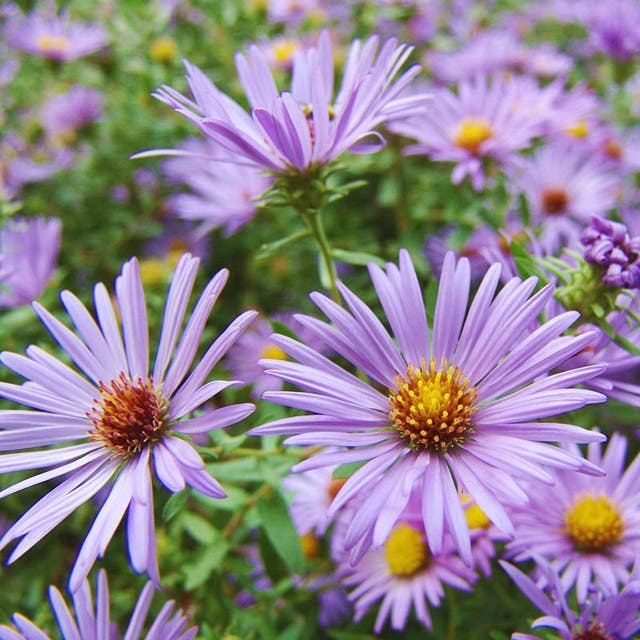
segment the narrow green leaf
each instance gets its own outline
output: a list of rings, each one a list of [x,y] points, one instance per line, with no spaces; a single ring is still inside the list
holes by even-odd
[[[272,545],[280,557],[294,574],[303,574],[305,564],[300,541],[298,534],[291,520],[285,500],[278,491],[273,490],[266,494],[261,495],[257,502],[257,509],[261,519],[262,527]]]
[[[382,267],[385,267],[385,261],[373,254],[362,252],[343,250],[334,248],[331,253],[333,258],[352,265],[361,266],[365,266],[370,263],[374,263]]]
[[[190,489],[188,488],[182,491],[171,495],[164,506],[162,514],[162,518],[165,523],[168,522],[177,515],[183,511],[190,495]]]
[[[272,257],[280,252],[285,247],[311,235],[310,229],[301,229],[284,238],[274,242],[262,245],[256,254],[255,259],[258,260],[264,260]]]
[[[213,572],[217,570],[220,566],[229,549],[229,544],[224,538],[221,533],[216,531],[216,537],[198,556],[195,562],[185,565],[183,569],[185,576],[185,581],[184,586],[186,590],[192,590],[199,587],[207,581]]]

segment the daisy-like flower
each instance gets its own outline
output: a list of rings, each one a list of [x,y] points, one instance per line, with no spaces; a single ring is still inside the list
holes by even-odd
[[[237,53],[236,60],[237,71],[251,108],[251,115],[211,83],[197,67],[187,62],[187,79],[195,101],[190,100],[168,86],[160,87],[154,95],[190,120],[209,138],[234,155],[236,163],[248,164],[277,173],[304,173],[315,167],[326,165],[345,151],[376,151],[385,143],[376,129],[390,118],[399,118],[422,109],[423,96],[405,96],[404,92],[420,69],[414,66],[396,78],[412,49],[406,45],[398,45],[395,39],[387,40],[379,49],[379,38],[373,35],[364,43],[356,40],[349,50],[341,88],[333,100],[334,73],[329,33],[323,30],[317,46],[296,53],[294,57],[291,90],[279,94],[263,53],[257,45],[250,46],[248,58]],[[138,157],[171,153],[165,149],[141,153]]]
[[[509,172],[509,187],[513,193],[524,193],[529,207],[532,227],[540,230],[540,242],[545,252],[552,253],[565,246],[579,246],[580,235],[593,216],[605,216],[615,204],[621,184],[621,178],[603,158],[595,157],[584,149],[571,144],[558,142],[541,148],[532,157],[521,161],[518,167]]]
[[[103,284],[94,287],[95,319],[74,295],[66,290],[60,296],[77,334],[35,302],[35,313],[81,372],[76,371],[37,346],[28,347],[25,356],[4,351],[0,356],[1,363],[28,380],[23,385],[0,383],[0,397],[25,405],[31,409],[0,411],[0,451],[21,451],[0,455],[0,473],[47,469],[0,491],[0,498],[43,482],[63,478],[14,523],[0,541],[0,548],[20,538],[8,561],[14,562],[84,502],[111,486],[81,546],[69,582],[73,592],[87,575],[98,556],[102,556],[126,511],[130,562],[137,572],[146,572],[158,583],[151,466],[162,485],[171,492],[181,491],[187,485],[213,498],[226,497],[220,485],[211,476],[187,437],[235,423],[253,412],[253,404],[232,405],[193,415],[205,403],[234,382],[222,380],[205,381],[214,366],[257,314],[251,310],[236,318],[211,345],[196,365],[191,368],[209,314],[227,279],[228,271],[220,270],[204,289],[178,341],[200,261],[186,254],[178,261],[169,289],[153,371],[149,371],[149,343],[145,300],[136,259],[126,262],[115,284],[118,315]]]
[[[616,433],[612,437],[603,457],[599,443],[592,444],[589,450],[589,460],[602,466],[606,473],[605,477],[594,478],[558,470],[554,471],[555,481],[553,487],[538,485],[532,488],[530,505],[525,509],[515,509],[513,516],[515,527],[515,538],[509,545],[510,555],[518,560],[542,557],[550,561],[552,568],[561,574],[561,582],[565,592],[575,584],[578,601],[585,602],[591,586],[595,584],[607,595],[615,593],[619,585],[629,581],[629,570],[640,554],[640,511],[637,498],[637,488],[640,475],[640,457],[624,471],[627,440]]]
[[[22,51],[61,62],[65,62],[88,55],[103,48],[107,45],[107,34],[101,25],[72,22],[66,11],[56,15],[55,4],[51,2],[25,16],[17,17],[7,23],[6,31],[7,39],[10,46]]]
[[[458,490],[469,494],[497,527],[509,535],[513,529],[504,503],[527,502],[526,485],[520,481],[535,479],[552,482],[548,466],[599,474],[598,466],[547,442],[587,442],[605,439],[601,434],[566,424],[536,421],[606,399],[602,394],[572,387],[604,370],[602,366],[579,368],[552,375],[548,373],[591,343],[594,335],[560,336],[579,316],[570,311],[535,329],[532,325],[554,293],[550,284],[534,295],[537,279],[511,279],[496,296],[501,267],[495,263],[488,270],[469,309],[470,268],[466,258],[456,262],[452,253],[445,258],[436,305],[433,329],[429,330],[422,293],[409,254],[402,250],[399,267],[388,263],[386,273],[374,264],[369,267],[373,283],[395,337],[395,342],[371,309],[341,283],[337,285],[349,310],[314,292],[311,297],[332,324],[307,316],[296,317],[339,355],[369,377],[370,384],[301,343],[278,334],[272,338],[292,359],[265,361],[269,372],[303,390],[265,393],[264,399],[312,413],[278,420],[251,430],[252,435],[296,434],[285,443],[306,446],[336,446],[344,450],[319,452],[294,467],[294,471],[351,463],[364,463],[345,482],[329,509],[330,517],[355,495],[361,498],[346,534],[345,545],[358,558],[372,544],[377,547],[385,541],[404,510],[414,483],[421,487],[424,524],[432,553],[440,553],[446,525],[466,561],[471,562],[470,536]]]
[[[124,635],[120,636],[116,626],[110,619],[109,593],[106,572],[102,570],[98,573],[95,606],[88,581],[84,580],[79,589],[72,594],[73,608],[69,607],[63,596],[57,588],[52,586],[49,589],[51,608],[56,620],[62,640],[115,640],[120,637],[130,640],[193,640],[197,633],[197,627],[189,627],[189,622],[180,609],[174,611],[174,601],[168,601],[162,608],[144,636],[143,630],[154,593],[154,586],[152,582],[148,582],[141,592]],[[49,636],[32,622],[20,614],[14,614],[13,619],[15,630],[0,624],[0,640],[48,640]]]
[[[482,190],[485,181],[483,159],[490,158],[502,163],[513,160],[517,151],[529,146],[533,138],[541,133],[547,115],[544,105],[550,101],[558,88],[555,84],[544,90],[538,89],[537,84],[494,77],[491,81],[484,77],[478,77],[472,80],[461,82],[456,93],[446,88],[433,89],[429,110],[416,117],[391,124],[391,130],[417,140],[417,144],[406,149],[410,153],[425,154],[437,161],[450,161],[456,163],[452,176],[453,184],[460,184],[468,175],[475,190]]]
[[[253,384],[251,395],[258,398],[266,391],[282,388],[282,384],[280,380],[266,373],[264,369],[259,363],[262,358],[287,358],[286,354],[277,346],[270,341],[273,330],[270,322],[265,318],[257,318],[250,327],[238,340],[229,351],[226,360],[226,365],[234,378],[246,384]]]
[[[175,193],[167,198],[167,207],[172,214],[181,218],[199,223],[199,232],[203,234],[215,228],[224,227],[225,236],[234,233],[256,215],[258,199],[273,182],[273,178],[264,175],[256,168],[244,167],[241,172],[230,154],[219,149],[214,149],[214,145],[204,140],[190,139],[181,147],[187,154],[170,158],[162,162],[162,170],[166,180],[172,184],[182,184],[189,188],[188,192]]]
[[[553,569],[540,559],[538,563],[551,592],[550,596],[521,571],[504,561],[500,561],[501,565],[518,587],[544,615],[532,623],[532,629],[546,627],[558,632],[562,640],[633,640],[640,629],[640,620],[637,615],[640,608],[640,581],[637,576],[620,591],[608,596],[598,590],[591,593],[588,601],[582,604],[578,614],[569,607],[566,596]],[[540,640],[539,636],[521,633],[514,633],[511,640]]]
[[[61,238],[62,225],[58,218],[37,218],[33,219],[15,218],[7,221],[4,227],[0,228],[0,308],[9,308],[26,304],[38,298],[43,292],[56,267]]]
[[[428,628],[432,628],[431,618],[427,602],[437,608],[444,595],[443,583],[468,592],[477,576],[457,555],[450,539],[446,539],[442,549],[437,555],[429,552],[420,511],[420,496],[414,494],[407,509],[393,529],[383,548],[370,550],[354,565],[347,556],[338,566],[337,573],[346,587],[356,587],[349,594],[349,599],[354,605],[354,621],[359,621],[377,601],[382,600],[374,626],[374,633],[380,633],[389,616],[393,630],[402,631],[406,625],[411,610],[415,610],[416,618]]]

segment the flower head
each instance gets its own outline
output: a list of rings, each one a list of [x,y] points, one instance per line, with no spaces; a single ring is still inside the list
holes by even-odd
[[[25,451],[0,455],[0,473],[43,468],[48,469],[0,491],[0,498],[39,483],[66,477],[25,512],[0,539],[0,548],[20,538],[8,561],[16,560],[82,504],[112,484],[81,547],[69,583],[75,592],[107,545],[128,510],[127,535],[131,565],[137,572],[146,572],[158,582],[155,540],[151,465],[160,483],[171,492],[181,491],[187,485],[213,498],[226,497],[220,485],[209,475],[200,456],[189,442],[189,436],[227,426],[244,418],[255,409],[251,404],[231,405],[193,415],[207,401],[234,382],[219,380],[205,382],[212,369],[256,315],[247,311],[232,322],[191,369],[207,318],[229,275],[225,269],[216,274],[203,291],[178,341],[200,261],[186,254],[178,262],[169,288],[155,363],[149,371],[149,344],[145,299],[136,258],[125,263],[115,285],[121,328],[106,288],[100,283],[94,289],[96,320],[74,295],[66,290],[60,296],[77,334],[35,302],[34,311],[76,366],[79,372],[37,346],[28,346],[25,356],[4,351],[0,356],[1,363],[28,380],[23,385],[0,383],[0,397],[28,406],[27,410],[0,410],[0,451]]]
[[[457,94],[446,88],[433,89],[429,110],[414,118],[410,118],[392,125],[393,130],[418,141],[407,150],[412,153],[423,153],[438,161],[452,161],[456,163],[452,176],[454,184],[460,183],[468,175],[475,189],[482,190],[485,180],[482,160],[489,158],[502,162],[514,159],[516,151],[528,147],[534,137],[540,134],[545,120],[545,110],[538,104],[548,102],[558,88],[553,85],[544,90],[539,89],[536,83],[502,79],[498,76],[489,81],[486,77],[479,77],[459,83]]]
[[[6,28],[8,42],[12,47],[31,54],[59,61],[64,62],[88,55],[103,48],[107,45],[107,34],[101,26],[93,24],[71,22],[67,12],[55,15],[55,4],[48,3],[39,10],[35,10],[26,16],[17,17],[9,21]]]
[[[42,294],[56,267],[61,238],[61,221],[56,218],[45,219],[41,218],[30,219],[16,218],[7,221],[0,231],[0,308],[13,307],[26,304],[36,299]]]
[[[296,52],[293,65],[291,90],[279,94],[261,48],[255,45],[250,47],[248,57],[237,53],[236,60],[237,71],[251,108],[250,116],[239,105],[213,85],[197,67],[187,62],[187,79],[195,100],[191,101],[171,88],[164,85],[153,94],[193,122],[211,140],[233,154],[237,163],[248,164],[277,173],[304,173],[315,167],[324,166],[347,150],[371,151],[379,149],[385,141],[376,129],[390,118],[397,118],[415,111],[421,100],[419,96],[402,96],[420,67],[414,66],[396,79],[401,67],[411,53],[411,47],[400,45],[393,39],[388,40],[379,48],[379,38],[373,35],[364,44],[357,40],[351,46],[344,71],[342,84],[337,96],[333,98],[334,75],[331,46],[328,33],[324,30],[316,47]]]
[[[572,311],[536,328],[534,322],[553,294],[550,284],[533,295],[537,280],[510,279],[499,294],[495,295],[500,276],[500,265],[490,266],[468,311],[470,278],[468,261],[448,254],[443,266],[432,331],[428,326],[423,298],[409,254],[402,250],[399,267],[389,263],[386,272],[371,264],[370,275],[394,334],[395,342],[373,312],[341,282],[338,286],[349,310],[316,293],[311,297],[333,324],[302,315],[297,319],[318,335],[340,356],[370,377],[370,384],[312,349],[282,335],[272,338],[292,359],[265,361],[269,372],[303,390],[265,393],[268,400],[312,413],[278,420],[251,430],[253,435],[295,434],[285,442],[297,445],[342,447],[314,454],[294,467],[294,471],[347,463],[362,463],[340,489],[329,510],[330,517],[355,495],[361,497],[344,542],[357,558],[371,545],[382,546],[404,510],[414,483],[421,487],[423,521],[431,551],[439,554],[446,526],[466,561],[471,562],[470,535],[457,489],[468,493],[497,527],[510,535],[513,529],[504,503],[527,501],[525,480],[536,478],[552,482],[547,466],[599,473],[595,465],[544,441],[598,441],[604,436],[574,426],[536,421],[606,399],[601,394],[572,387],[601,371],[603,367],[586,367],[555,374],[548,373],[591,342],[593,334],[571,337],[560,335],[579,315]]]
[[[51,586],[49,592],[52,611],[56,619],[62,640],[104,640],[119,637],[115,623],[110,621],[109,595],[107,578],[105,571],[101,570],[98,575],[95,602],[94,604],[88,580],[84,580],[77,591],[72,594],[73,606],[71,610],[58,588]],[[188,627],[188,621],[181,610],[174,610],[174,602],[170,601],[165,604],[144,636],[143,629],[153,596],[154,586],[152,582],[148,582],[139,596],[126,631],[122,637],[128,640],[170,640],[193,640],[197,633],[197,627]],[[12,619],[17,631],[3,625],[0,626],[0,640],[43,640],[49,637],[32,622],[19,614],[15,614]]]
[[[553,472],[555,482],[553,486],[537,485],[531,493],[530,503],[526,509],[515,509],[513,516],[515,527],[515,539],[509,544],[510,553],[519,560],[535,557],[542,557],[550,561],[552,568],[561,573],[561,584],[566,591],[575,584],[578,600],[583,603],[588,596],[590,586],[596,584],[606,595],[615,593],[620,583],[625,583],[629,578],[629,570],[640,553],[640,510],[637,504],[637,484],[640,472],[640,458],[636,459],[625,472],[624,465],[627,442],[624,437],[614,434],[603,457],[598,442],[590,446],[589,457],[591,461],[602,466],[607,476],[597,478],[571,473],[558,469]]]
[[[102,97],[100,93],[93,89],[79,85],[74,85],[67,93],[55,96],[44,104],[42,110],[42,123],[48,136],[63,144],[71,141],[79,129],[99,119],[102,114]]]
[[[582,603],[578,613],[569,608],[566,596],[553,569],[542,560],[538,560],[538,565],[544,576],[545,583],[549,586],[550,594],[535,584],[529,577],[513,566],[503,561],[499,563],[519,588],[540,610],[545,615],[532,622],[532,628],[546,627],[558,632],[563,640],[633,640],[640,629],[638,614],[640,606],[640,582],[637,578],[627,584],[621,591],[608,595],[597,589],[591,592],[587,601]],[[514,633],[511,640],[539,640],[538,636],[520,633]]]
[[[630,237],[626,225],[594,216],[589,227],[582,233],[581,242],[586,247],[585,258],[590,263],[599,265],[606,270],[602,278],[604,283],[613,287],[624,287],[634,289],[640,287],[640,236]]]
[[[414,494],[408,506],[381,549],[371,549],[354,565],[347,556],[338,566],[337,572],[346,587],[355,587],[349,594],[349,599],[353,602],[355,611],[354,621],[359,621],[378,600],[382,600],[374,627],[375,633],[380,633],[389,615],[393,630],[402,630],[406,625],[410,610],[414,610],[417,617],[427,628],[431,629],[431,619],[427,603],[436,608],[444,596],[443,583],[468,592],[477,576],[474,571],[465,565],[455,552],[454,546],[448,538],[441,551],[433,555],[429,550],[420,513],[420,496]]]

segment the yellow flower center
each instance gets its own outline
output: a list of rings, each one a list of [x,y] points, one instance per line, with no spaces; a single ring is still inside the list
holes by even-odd
[[[455,365],[449,365],[443,358],[440,369],[436,369],[435,359],[431,358],[428,369],[423,359],[419,368],[409,364],[405,375],[400,374],[394,378],[395,387],[390,389],[389,400],[391,422],[411,449],[419,451],[426,449],[444,454],[449,448],[458,446],[473,432],[472,417],[475,412],[474,404],[477,398],[477,390],[473,387],[469,388],[469,380]]]
[[[67,37],[61,35],[43,34],[38,40],[38,45],[41,50],[48,53],[61,52],[66,52],[69,48],[71,43]]]
[[[494,135],[489,122],[485,118],[479,117],[469,117],[463,119],[460,123],[454,137],[454,143],[458,146],[468,151],[473,154],[477,154],[482,143],[489,139]]]
[[[169,64],[173,62],[177,54],[177,46],[174,40],[167,36],[162,36],[155,39],[151,44],[150,53],[153,60],[163,64]]]
[[[465,516],[469,530],[488,529],[492,523],[479,506],[475,503],[468,506],[465,510]],[[464,494],[461,499],[463,505],[465,505],[472,501],[472,497],[467,494]]]
[[[295,40],[280,40],[273,44],[272,50],[273,56],[278,64],[282,66],[287,66],[291,64],[295,52],[300,48],[300,44]]]
[[[267,359],[287,360],[289,358],[284,351],[273,343],[268,343],[263,350],[260,357]]]
[[[303,553],[305,557],[311,559],[320,557],[320,554],[318,538],[316,536],[313,532],[309,532],[299,537],[300,539]]]
[[[624,531],[624,523],[618,509],[607,496],[593,497],[592,495],[586,494],[577,499],[565,515],[565,530],[572,539],[577,550],[595,551],[604,549],[620,540]]]
[[[142,283],[147,286],[152,287],[162,283],[169,274],[170,268],[169,264],[158,258],[153,257],[141,260],[139,263],[140,275]]]
[[[122,372],[118,377],[106,384],[102,381],[99,385],[100,397],[94,400],[94,407],[86,414],[93,424],[93,428],[89,430],[89,439],[100,443],[117,455],[127,457],[139,453],[146,445],[159,439],[167,426],[166,422],[168,403],[154,386],[152,380],[139,378],[133,381]]]
[[[395,576],[404,577],[410,577],[427,566],[430,556],[423,534],[407,524],[400,524],[395,527],[385,545],[385,556],[390,573]]]
[[[564,130],[569,135],[579,139],[583,139],[587,137],[589,133],[589,127],[586,119],[582,118],[577,122]]]

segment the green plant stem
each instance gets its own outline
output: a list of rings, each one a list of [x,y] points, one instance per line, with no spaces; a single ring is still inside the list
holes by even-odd
[[[331,254],[331,248],[325,232],[320,211],[316,210],[307,210],[299,212],[307,224],[317,244],[324,269],[329,279],[329,286],[333,300],[340,304],[340,298],[336,284],[337,278],[335,266]]]

